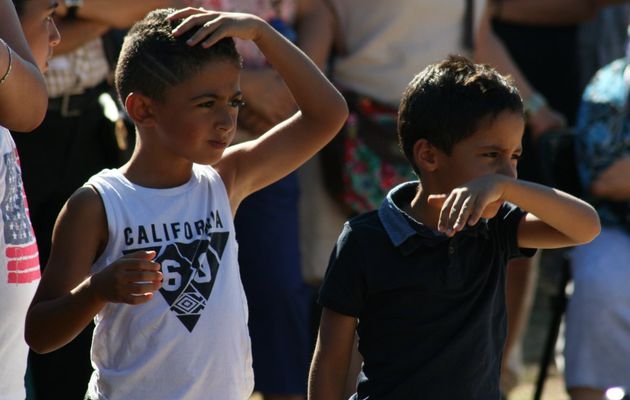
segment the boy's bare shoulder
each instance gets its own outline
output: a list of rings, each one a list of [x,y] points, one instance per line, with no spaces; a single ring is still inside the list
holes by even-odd
[[[48,264],[50,266],[57,267],[61,265],[67,270],[71,270],[68,266],[77,256],[82,254],[85,258],[84,262],[93,262],[102,252],[109,238],[107,217],[103,201],[95,188],[90,186],[83,186],[75,191],[70,197],[62,209],[56,222],[53,237],[53,249]],[[77,263],[78,268],[83,268],[84,263]],[[79,242],[81,244],[80,249],[76,249]]]
[[[68,203],[74,206],[83,206],[88,207],[91,205],[96,204],[103,205],[102,200],[100,195],[94,187],[90,185],[86,185],[77,189],[69,198]]]
[[[106,218],[104,206],[101,196],[94,187],[87,185],[76,190],[68,200],[62,211],[66,218],[79,219],[84,223],[106,222]]]

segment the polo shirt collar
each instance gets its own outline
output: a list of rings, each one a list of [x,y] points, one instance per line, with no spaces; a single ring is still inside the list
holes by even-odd
[[[448,236],[429,227],[415,220],[399,206],[410,203],[416,193],[420,182],[416,180],[400,184],[392,189],[381,204],[378,210],[379,218],[389,238],[394,246],[399,248],[405,254],[409,254],[413,252],[421,245],[428,246],[434,246],[450,238]],[[466,227],[462,233],[466,235],[476,236],[481,233],[486,236],[488,228],[487,220],[482,220],[473,227]]]
[[[378,210],[379,217],[391,241],[396,247],[400,247],[412,237],[418,236],[429,241],[440,240],[448,237],[442,233],[436,231],[423,224],[416,221],[402,209],[399,205],[410,203],[414,196],[420,183],[416,180],[400,184],[391,190],[387,195]],[[413,227],[411,221],[415,222]]]

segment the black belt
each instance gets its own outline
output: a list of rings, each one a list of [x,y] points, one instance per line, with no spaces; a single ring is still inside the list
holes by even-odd
[[[87,89],[82,94],[65,95],[53,98],[49,98],[48,105],[48,112],[58,112],[63,117],[79,117],[87,108],[93,108],[99,96],[109,89],[109,85],[105,83],[102,83],[94,87]]]

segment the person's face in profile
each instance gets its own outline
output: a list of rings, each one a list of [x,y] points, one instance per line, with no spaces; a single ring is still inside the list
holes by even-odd
[[[56,0],[26,0],[23,7],[23,11],[20,17],[21,25],[36,63],[41,71],[45,72],[48,66],[48,61],[52,56],[54,47],[60,43],[60,35],[54,20],[53,16],[58,3]]]

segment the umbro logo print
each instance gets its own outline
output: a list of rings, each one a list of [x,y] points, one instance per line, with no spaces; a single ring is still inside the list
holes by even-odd
[[[212,232],[208,237],[186,243],[176,242],[162,246],[131,249],[127,249],[122,253],[126,254],[141,250],[154,250],[157,254],[155,261],[160,263],[163,276],[163,283],[160,292],[178,318],[188,331],[192,332],[204,309],[210,296],[220,268],[220,262],[228,240],[229,232]]]

